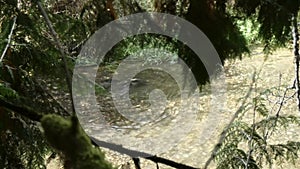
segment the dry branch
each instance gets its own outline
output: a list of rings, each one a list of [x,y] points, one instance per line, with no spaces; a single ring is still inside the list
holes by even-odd
[[[7,40],[7,44],[1,56],[0,61],[1,63],[2,61],[3,60],[6,53],[11,44],[12,36],[14,30],[16,26],[16,23],[17,17],[14,17],[13,24],[9,35]]]
[[[41,3],[42,2],[37,2],[39,10],[41,11],[42,15],[46,22],[47,26],[48,26],[52,36],[53,36],[55,42],[60,52],[62,60],[63,60],[63,64],[66,75],[66,80],[68,88],[70,94],[70,98],[72,107],[72,112],[74,116],[76,116],[75,111],[75,106],[73,101],[72,92],[72,83],[70,74],[69,70],[67,66],[67,62],[65,53],[62,46],[57,34],[54,29],[52,24],[48,16]]]

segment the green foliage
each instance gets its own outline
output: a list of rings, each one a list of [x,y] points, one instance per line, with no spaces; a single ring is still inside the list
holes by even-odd
[[[260,44],[261,43],[258,38],[259,34],[259,24],[254,20],[250,19],[247,19],[243,20],[239,20],[237,21],[237,25],[240,29],[243,35],[247,40],[250,45],[256,44]]]
[[[1,108],[0,113],[0,168],[21,169],[32,169],[45,168],[44,157],[50,150],[35,123],[27,119],[23,118],[19,115]]]
[[[105,88],[99,85],[95,85],[95,93],[97,96],[107,94],[107,90],[105,90]]]
[[[61,55],[55,42],[36,5],[36,1],[0,0],[0,48],[1,54],[8,42],[7,38],[12,29],[13,18],[17,16],[16,25],[9,48],[0,67],[0,95],[12,103],[29,106],[38,111],[67,115],[63,107],[56,101],[57,95],[53,97],[52,93],[65,93],[66,89],[63,72]],[[299,0],[235,0],[234,2],[227,0],[208,1],[192,0],[188,3],[182,0],[166,0],[160,11],[182,16],[202,30],[209,38],[217,50],[222,61],[231,58],[241,58],[243,54],[249,52],[248,43],[257,40],[256,35],[260,38],[259,40],[269,49],[284,45],[290,38],[292,16],[297,16],[299,8]],[[267,133],[280,130],[292,123],[299,124],[299,118],[292,116],[269,115],[265,101],[261,98],[254,98],[253,103],[249,103],[242,113],[241,118],[230,126],[224,143],[221,143],[216,158],[220,168],[243,168],[246,160],[249,168],[256,168],[261,166],[263,159],[271,166],[273,159],[293,159],[298,156],[299,143],[290,142],[286,144],[270,145],[265,138]],[[105,0],[95,1],[64,1],[48,0],[42,2],[49,17],[59,37],[66,55],[69,69],[71,69],[82,45],[95,31],[113,19],[111,15],[106,9]],[[36,168],[43,167],[43,156],[47,150],[36,124],[15,114],[22,114],[22,112],[10,112],[0,108],[1,144],[0,168]],[[70,121],[54,115],[48,115],[43,118],[42,124],[45,130],[45,134],[51,144],[72,159],[75,168],[111,168],[109,164],[104,161],[104,155],[97,149],[93,148],[87,137],[78,126],[73,130],[74,124]],[[173,39],[157,35],[145,34],[125,39],[108,53],[106,62],[110,64],[142,49],[151,48],[157,48],[176,53],[189,65],[199,83],[204,84],[208,79],[204,65],[193,52],[181,43]],[[141,6],[150,6],[144,2],[131,4],[121,0],[117,10],[121,16],[145,10]],[[255,111],[264,118],[252,125],[240,121],[244,115],[250,111],[255,104]],[[145,57],[145,61],[156,62],[177,60],[176,55],[174,58],[154,57]],[[104,92],[101,87],[96,86],[96,93]],[[246,149],[240,146],[240,142],[250,146]],[[54,87],[61,89],[54,91]]]
[[[55,115],[46,115],[42,118],[41,122],[44,129],[46,138],[53,147],[65,154],[67,158],[70,158],[72,165],[73,169],[91,169],[89,168],[98,169],[112,169],[112,165],[105,161],[103,152],[99,148],[93,147],[89,138],[85,133],[78,123],[77,119],[72,118],[64,119],[63,117]]]
[[[237,119],[229,126],[227,130],[224,130],[224,141],[218,145],[218,149],[215,155],[215,161],[216,159],[218,169],[237,168],[243,168],[254,169],[261,168],[265,165],[269,165],[270,169],[275,162],[280,162],[275,165],[280,165],[284,161],[291,161],[293,165],[296,159],[297,159],[300,152],[300,142],[287,141],[287,143],[273,144],[269,141],[272,137],[273,133],[282,131],[288,129],[293,124],[300,125],[300,118],[293,115],[280,115],[280,109],[274,115],[272,112],[267,106],[268,100],[266,100],[267,96],[271,95],[271,89],[268,89],[252,99],[252,104],[248,104],[250,108],[246,106],[242,111]],[[243,119],[248,113],[254,114],[254,118],[258,121],[253,122],[255,123],[244,122]],[[280,95],[277,97],[286,97]]]
[[[62,65],[61,55],[41,14],[37,7],[36,1],[22,1],[18,2],[14,0],[0,0],[1,11],[0,14],[0,50],[1,56],[8,42],[8,37],[11,31],[12,31],[12,37],[10,45],[0,65],[0,98],[17,105],[28,107],[37,112],[47,112],[54,113],[66,116],[68,113],[55,98],[65,96],[66,91],[65,74]],[[0,124],[1,128],[0,135],[1,146],[0,163],[0,168],[45,168],[44,161],[45,153],[50,150],[44,142],[44,138],[39,131],[37,124],[29,120],[21,118],[18,114],[22,115],[22,112],[11,112],[1,107],[0,112]],[[103,20],[105,11],[100,1],[95,2],[91,1],[86,2],[80,1],[72,7],[68,4],[59,5],[62,1],[59,2],[50,0],[41,2],[47,7],[45,9],[61,41],[64,51],[68,57],[67,61],[69,69],[71,69],[82,44],[91,34],[110,19]],[[76,5],[83,6],[89,9],[84,12]],[[12,28],[14,16],[16,19],[16,26],[13,31]],[[79,18],[77,14],[82,12],[82,17]]]
[[[235,22],[235,18],[228,14],[224,8],[226,1],[219,2],[213,5],[206,1],[190,0],[190,7],[186,15],[184,15],[185,18],[199,28],[210,40],[219,54],[220,59],[223,64],[226,59],[235,58],[241,58],[243,54],[249,52],[246,39],[243,36],[239,28]],[[179,55],[184,57],[185,62],[189,65],[197,80],[199,84],[204,84],[208,79],[208,75],[204,66],[202,62],[191,50],[184,47],[179,51]]]
[[[177,59],[177,56],[174,56],[174,58],[166,58],[166,56],[161,54],[162,55],[152,56],[146,56],[142,54],[140,55],[139,56],[138,52],[145,49],[158,49],[177,54],[178,52],[177,46],[177,42],[171,38],[165,37],[161,35],[148,34],[144,34],[142,35],[138,35],[131,37],[129,37],[125,39],[121,42],[113,49],[111,53],[108,54],[107,58],[113,58],[108,61],[112,62],[111,61],[121,60],[133,54],[136,54],[137,59],[141,59],[147,62],[154,63],[152,64],[159,63],[165,61],[171,62]]]
[[[13,98],[18,98],[18,93],[14,90],[6,86],[2,83],[0,83],[0,97]]]
[[[296,0],[280,1],[282,0],[270,0],[266,1],[262,0],[236,0],[234,6],[237,12],[238,17],[247,18],[251,16],[253,21],[259,22],[258,36],[265,45],[265,50],[269,51],[279,46],[282,46],[291,39],[291,22],[293,17],[297,17],[299,9],[300,1]]]

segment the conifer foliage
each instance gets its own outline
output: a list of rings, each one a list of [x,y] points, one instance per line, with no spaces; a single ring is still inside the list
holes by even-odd
[[[292,22],[298,19],[300,0],[149,0],[144,2],[135,0],[126,1],[100,0],[77,0],[73,1],[67,0],[0,0],[0,94],[0,168],[45,168],[44,158],[46,154],[53,151],[52,147],[62,152],[72,160],[78,160],[90,158],[93,164],[85,164],[89,167],[101,166],[105,168],[112,168],[104,159],[103,154],[100,150],[93,148],[87,136],[79,129],[78,135],[74,134],[74,144],[82,144],[83,148],[78,154],[68,147],[60,147],[57,140],[69,139],[71,122],[62,118],[70,116],[70,101],[68,97],[63,64],[71,71],[82,46],[92,34],[107,23],[120,17],[139,12],[150,11],[163,12],[177,15],[186,19],[195,25],[205,33],[217,50],[223,63],[227,59],[243,58],[249,51],[250,42],[240,28],[239,22],[247,20],[253,22],[253,30],[258,30],[256,36],[267,52],[287,44],[292,38]],[[216,147],[212,155],[212,160],[216,160],[220,169],[235,168],[261,168],[263,161],[267,161],[270,166],[274,163],[273,159],[284,159],[289,160],[297,158],[299,147],[299,142],[289,142],[285,144],[272,145],[267,142],[270,132],[288,124],[299,124],[299,118],[292,116],[269,116],[266,108],[259,97],[252,101],[257,103],[253,109],[264,117],[261,121],[251,124],[236,120],[224,130],[221,141]],[[209,80],[201,60],[187,47],[173,39],[156,35],[141,35],[125,39],[121,42],[107,54],[104,65],[109,65],[140,48],[157,44],[174,51],[190,66],[199,84],[205,84]],[[58,47],[52,36],[37,5],[37,1],[42,3],[62,44]],[[62,61],[60,47],[67,58],[67,62]],[[248,148],[244,149],[238,146],[242,142],[248,144]],[[46,133],[42,136],[40,124],[41,120]],[[54,140],[54,132],[60,132],[59,138]],[[85,165],[74,162],[76,166]],[[61,126],[56,128],[51,123]],[[99,161],[93,160],[99,157]]]

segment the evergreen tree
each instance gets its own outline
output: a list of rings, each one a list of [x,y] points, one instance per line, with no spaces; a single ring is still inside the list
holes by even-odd
[[[226,59],[241,58],[244,54],[249,52],[247,40],[239,29],[238,22],[249,19],[258,25],[258,38],[265,47],[265,51],[269,52],[278,47],[286,45],[291,39],[291,29],[292,23],[298,16],[300,1],[296,0],[169,0],[153,0],[153,8],[147,8],[141,3],[137,1],[121,1],[117,3],[110,0],[92,1],[64,1],[48,0],[42,1],[62,44],[64,52],[67,57],[67,63],[63,62],[60,51],[47,26],[37,6],[37,1],[0,0],[1,11],[0,16],[0,49],[1,53],[0,64],[0,105],[0,151],[0,168],[44,168],[43,157],[47,152],[52,151],[41,135],[36,123],[42,120],[42,124],[45,129],[45,135],[53,147],[65,153],[70,159],[75,161],[74,165],[79,166],[77,160],[87,158],[94,160],[97,156],[102,160],[92,164],[110,167],[103,159],[103,155],[101,151],[93,149],[87,137],[82,133],[81,129],[76,130],[80,135],[74,134],[74,138],[79,140],[73,144],[81,144],[88,149],[83,150],[76,156],[74,152],[59,146],[60,142],[53,141],[53,132],[61,132],[59,140],[69,136],[73,121],[66,121],[56,116],[46,114],[55,114],[65,117],[70,116],[69,109],[64,107],[55,98],[62,97],[62,100],[67,100],[65,104],[71,106],[67,96],[54,96],[53,93],[67,93],[67,86],[64,80],[65,76],[62,64],[66,64],[71,70],[82,45],[95,31],[113,19],[136,12],[149,11],[165,12],[183,17],[195,25],[207,35],[217,50],[223,63]],[[167,38],[148,36],[136,37],[126,40],[108,54],[112,59],[107,62],[120,59],[123,51],[133,41],[142,41],[146,38],[153,39],[151,43],[158,41],[162,44],[170,43],[179,49],[179,53],[191,68],[200,85],[206,83],[208,79],[204,66],[191,50],[179,43]],[[222,154],[228,150],[226,142],[217,153]],[[262,144],[259,134],[255,134],[255,141]],[[291,122],[294,118],[281,119],[286,123]],[[290,143],[288,148],[293,147],[300,147],[295,143]],[[249,160],[254,163],[252,169],[257,166],[252,156]],[[61,126],[56,129],[49,123],[53,123]],[[231,161],[231,156],[227,156],[225,162]],[[241,155],[245,155],[243,151],[238,151]],[[242,124],[249,131],[249,126]],[[138,42],[135,46],[141,46]],[[274,151],[277,147],[271,147]],[[235,127],[230,128],[233,132]]]

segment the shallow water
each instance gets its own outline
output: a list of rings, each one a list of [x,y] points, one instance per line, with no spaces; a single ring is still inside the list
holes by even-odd
[[[214,146],[217,142],[222,130],[233,116],[239,107],[251,84],[252,76],[259,68],[263,64],[264,56],[260,55],[251,58],[247,58],[242,61],[227,62],[225,67],[226,77],[226,87],[222,94],[226,94],[226,102],[219,105],[212,101],[212,91],[208,85],[200,92],[199,97],[187,100],[181,100],[179,89],[174,79],[167,74],[157,71],[145,71],[134,76],[144,82],[139,85],[130,84],[128,94],[132,105],[129,109],[125,102],[124,109],[120,109],[129,113],[124,116],[116,107],[110,94],[96,96],[99,107],[89,110],[88,114],[83,112],[80,117],[82,123],[88,134],[92,135],[101,140],[118,144],[130,149],[144,152],[160,156],[193,166],[203,166],[206,161],[209,157]],[[289,55],[289,51],[282,51],[274,55],[264,64],[264,68],[260,74],[260,78],[256,82],[256,91],[253,91],[249,100],[261,91],[279,84],[283,85],[287,85],[293,80],[293,60]],[[165,93],[167,101],[164,110],[158,113],[149,111],[152,102],[148,95],[155,89],[159,89]],[[275,133],[271,141],[300,140],[299,126],[294,126],[281,133]],[[287,104],[283,112],[289,114],[295,114],[296,107],[295,102],[291,104]],[[142,161],[142,167],[148,169],[155,168],[155,164]],[[193,106],[185,107],[183,112],[180,108],[181,102],[191,102]],[[252,114],[246,115],[245,121],[251,122],[252,118]],[[120,161],[114,161],[119,164],[127,162],[128,158],[125,158]],[[219,112],[210,111],[216,107],[218,108]],[[87,97],[84,102],[89,102]],[[208,168],[214,168],[213,164]],[[98,79],[100,84],[102,79]],[[156,100],[153,95],[152,99]],[[165,166],[163,168],[169,168]]]

